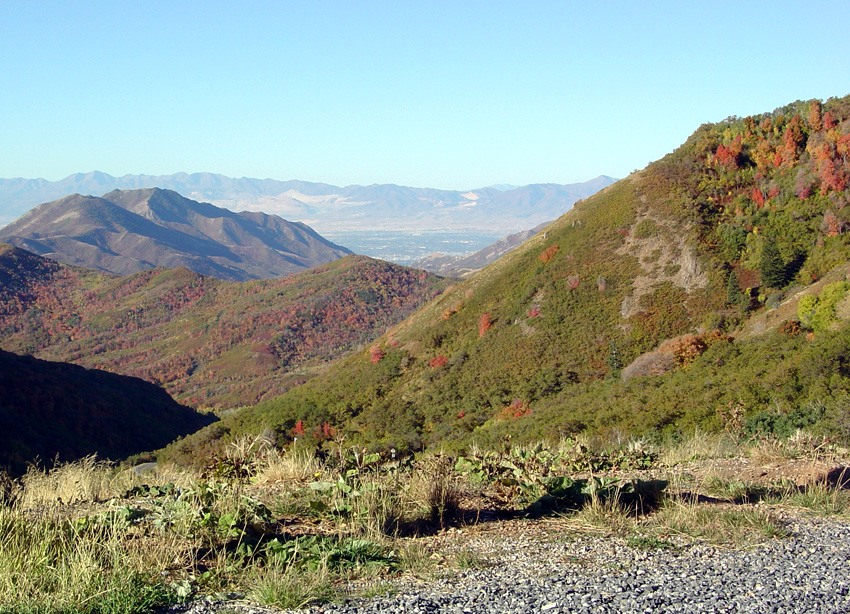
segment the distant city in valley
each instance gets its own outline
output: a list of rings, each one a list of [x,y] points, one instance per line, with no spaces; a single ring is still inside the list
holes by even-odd
[[[452,230],[393,231],[383,230],[335,230],[321,232],[322,236],[336,244],[344,246],[355,253],[405,265],[409,265],[429,255],[437,253],[449,256],[461,256],[481,250],[503,237],[505,233],[477,230],[460,231]]]

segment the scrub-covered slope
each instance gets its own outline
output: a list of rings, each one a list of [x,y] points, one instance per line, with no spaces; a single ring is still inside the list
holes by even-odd
[[[223,281],[184,269],[151,269],[124,278],[63,265],[11,246],[0,245],[0,349],[143,378],[164,387],[172,396],[192,406],[224,409],[258,402],[266,396],[274,396],[312,376],[330,362],[372,340],[439,291],[444,283],[429,273],[358,256],[347,257],[309,271],[282,278],[241,283]]]
[[[348,440],[410,447],[495,436],[557,435],[587,428],[674,427],[679,423],[715,421],[716,408],[679,406],[675,411],[658,411],[649,392],[630,406],[647,412],[645,418],[601,411],[621,404],[618,395],[640,395],[648,376],[693,361],[711,345],[714,358],[731,347],[739,354],[758,356],[751,342],[731,342],[728,336],[750,315],[771,309],[848,259],[850,98],[795,103],[762,115],[702,126],[677,151],[580,203],[542,232],[489,267],[458,284],[379,340],[370,350],[347,359],[322,378],[231,418],[222,426],[234,434],[273,426],[284,437],[315,428],[320,439],[335,428],[347,434]],[[663,347],[670,360],[638,362],[625,373],[634,379],[621,383],[621,370],[666,339],[676,339]],[[757,395],[741,412],[751,414],[768,407],[770,395]],[[805,378],[794,382],[796,400],[809,383]],[[676,390],[657,392],[658,407]],[[801,352],[805,335],[796,344],[789,352]]]

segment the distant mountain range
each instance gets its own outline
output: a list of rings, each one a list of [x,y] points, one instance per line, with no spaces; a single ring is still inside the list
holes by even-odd
[[[601,176],[586,182],[566,185],[552,184],[535,184],[519,187],[501,185],[466,191],[457,191],[407,187],[389,184],[381,185],[337,187],[329,184],[265,179],[235,178],[209,173],[180,173],[162,176],[142,175],[113,176],[98,171],[75,174],[55,182],[39,179],[0,179],[0,224],[9,223],[37,204],[61,198],[71,194],[104,194],[112,190],[136,190],[155,187],[172,190],[192,199],[206,201],[233,211],[261,211],[308,224],[319,231],[365,229],[404,230],[439,229],[479,229],[509,232],[525,230],[562,215],[577,201],[587,197],[616,181],[610,177]]]
[[[331,243],[304,224],[289,222],[277,216],[256,212],[235,213],[226,209],[188,199],[173,191],[156,188],[114,190],[100,197],[75,194],[37,206],[16,221],[0,230],[0,240],[38,254],[69,264],[125,275],[156,267],[184,267],[199,273],[233,281],[278,277],[324,264],[351,253],[348,249]]]

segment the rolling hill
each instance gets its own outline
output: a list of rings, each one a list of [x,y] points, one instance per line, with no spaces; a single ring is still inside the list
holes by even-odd
[[[307,226],[262,213],[238,213],[188,199],[173,191],[152,188],[128,191],[114,190],[100,198],[76,194],[40,205],[0,231],[0,240],[65,263],[125,275],[156,267],[184,267],[199,273],[233,281],[278,277],[327,263],[352,252],[324,239]]]
[[[173,396],[194,407],[224,409],[252,403],[280,393],[322,371],[328,363],[374,339],[442,289],[446,284],[428,273],[358,256],[349,256],[320,267],[282,278],[239,283],[204,276],[186,269],[149,269],[124,278],[64,265],[9,245],[0,245],[0,349],[137,377],[163,386]]]
[[[176,402],[159,387],[138,379],[61,363],[49,362],[0,350],[0,444],[0,467],[4,467],[14,476],[24,472],[28,463],[38,460],[49,465],[58,457],[61,462],[72,461],[95,453],[99,456],[119,460],[133,454],[158,448],[213,421],[214,417],[200,414]]]
[[[840,317],[850,245],[850,99],[796,102],[761,115],[704,125],[673,153],[590,197],[500,260],[452,287],[379,339],[370,349],[343,360],[329,372],[288,393],[228,417],[217,432],[230,436],[272,427],[285,442],[298,427],[321,441],[332,428],[345,435],[347,443],[408,449],[566,436],[583,431],[619,437],[700,427],[743,429],[758,424],[822,422],[850,436],[845,408],[850,407],[850,330]],[[172,456],[192,456],[190,438]]]

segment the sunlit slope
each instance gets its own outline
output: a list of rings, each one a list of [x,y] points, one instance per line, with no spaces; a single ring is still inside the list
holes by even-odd
[[[516,436],[533,431],[551,435],[601,426],[570,400],[593,387],[594,399],[617,405],[619,379],[622,368],[663,341],[686,334],[721,330],[714,338],[726,339],[745,319],[777,306],[790,291],[800,291],[848,259],[848,156],[850,100],[804,101],[758,116],[702,126],[674,153],[583,201],[541,233],[470,279],[460,282],[379,340],[372,349],[351,357],[325,375],[288,394],[241,413],[223,425],[232,435],[272,427],[287,439],[297,430],[322,439],[334,427],[350,441],[415,448],[499,433]],[[681,409],[664,417],[643,422],[643,429],[676,424],[687,412]],[[620,425],[629,426],[631,417],[617,414]],[[698,341],[697,354],[710,344]],[[648,396],[642,406],[653,405]]]

